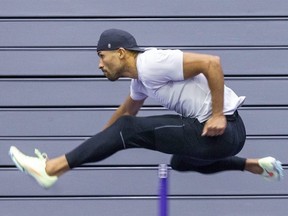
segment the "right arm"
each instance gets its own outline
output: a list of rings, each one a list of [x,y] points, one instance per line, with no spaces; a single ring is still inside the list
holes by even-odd
[[[113,124],[117,119],[124,115],[130,115],[135,116],[138,112],[142,106],[145,100],[145,99],[137,101],[132,99],[129,95],[124,102],[125,103],[122,103],[114,113],[110,119],[104,127],[103,130],[107,128]]]

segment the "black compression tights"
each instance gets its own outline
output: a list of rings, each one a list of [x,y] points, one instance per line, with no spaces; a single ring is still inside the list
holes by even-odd
[[[215,140],[219,143],[198,143],[200,134],[203,127],[196,119],[184,119],[176,115],[165,115],[163,116],[142,117],[124,116],[118,119],[112,126],[90,138],[70,152],[65,155],[70,168],[74,168],[86,163],[97,162],[104,159],[121,150],[129,148],[144,148],[158,151],[174,155],[171,161],[172,168],[179,171],[195,171],[203,173],[212,173],[227,170],[243,170],[245,165],[245,159],[232,156],[240,151],[244,143],[242,140],[232,148],[230,147],[235,145],[227,142],[222,145],[217,147],[218,151],[215,151],[215,146],[220,145],[219,139]],[[191,144],[187,142],[187,138],[191,139]],[[230,131],[235,131],[235,128],[230,128]],[[185,136],[187,131],[189,131],[189,136]],[[182,156],[189,153],[189,156]],[[238,125],[242,124],[242,119]],[[228,138],[226,136],[224,140]]]

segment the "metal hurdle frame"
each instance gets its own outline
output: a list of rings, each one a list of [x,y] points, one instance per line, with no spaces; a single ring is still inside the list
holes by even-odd
[[[168,168],[167,164],[159,164],[158,169],[159,184],[159,216],[168,216],[168,199],[167,194],[168,196]]]

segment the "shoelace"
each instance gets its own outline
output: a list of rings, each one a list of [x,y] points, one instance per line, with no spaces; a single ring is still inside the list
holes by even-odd
[[[41,160],[47,161],[46,160],[48,159],[48,155],[46,153],[42,153],[37,149],[36,148],[34,152],[37,157]]]

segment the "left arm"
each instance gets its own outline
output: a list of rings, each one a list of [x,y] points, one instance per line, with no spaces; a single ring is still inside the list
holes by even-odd
[[[205,76],[208,82],[209,87],[211,91],[212,103],[212,115],[210,119],[206,123],[204,127],[202,135],[213,136],[220,135],[224,133],[227,123],[226,119],[223,113],[224,95],[224,78],[222,69],[219,57],[210,55],[190,53],[184,53],[183,60],[183,67],[184,79],[188,79],[201,73]]]

